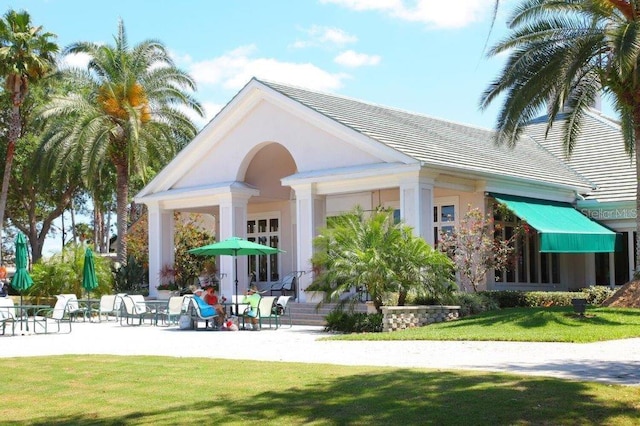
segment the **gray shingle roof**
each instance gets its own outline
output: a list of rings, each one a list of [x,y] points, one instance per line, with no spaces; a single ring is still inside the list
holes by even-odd
[[[586,114],[581,133],[571,156],[567,160],[562,145],[562,135],[563,127],[560,115],[545,140],[546,117],[541,117],[533,121],[527,128],[526,133],[560,159],[563,159],[574,170],[596,183],[597,188],[585,197],[589,199],[596,199],[601,202],[622,201],[632,201],[636,199],[636,171],[635,160],[625,153],[623,140],[619,124],[601,114],[595,110],[591,110]]]
[[[525,137],[513,149],[495,146],[492,139],[493,131],[454,123],[396,109],[381,106],[343,97],[260,80],[265,85],[299,103],[370,138],[390,147],[428,165],[458,169],[462,172],[470,171],[570,186],[589,187],[593,185],[532,139]]]

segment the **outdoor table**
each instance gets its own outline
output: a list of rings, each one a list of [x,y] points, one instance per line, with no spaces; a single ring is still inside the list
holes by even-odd
[[[52,307],[49,305],[35,304],[28,304],[24,305],[15,305],[14,308],[19,311],[20,327],[22,331],[22,327],[23,321],[26,326],[26,331],[29,331],[28,322],[28,317],[29,311],[37,311],[41,309],[46,309]]]
[[[145,304],[152,310],[155,315],[154,320],[156,326],[158,323],[159,315],[161,315],[167,310],[168,306],[168,299],[163,299],[159,300],[145,300]]]
[[[86,298],[82,299],[78,299],[79,306],[86,311],[85,318],[87,313],[89,316],[89,320],[91,323],[91,314],[94,306],[96,307],[96,311],[99,307],[100,299],[90,298]]]
[[[225,311],[225,313],[229,316],[240,316],[239,314],[235,312],[235,309],[236,303],[230,300],[226,300],[224,303],[220,303],[223,307]],[[238,306],[238,310],[240,314],[244,312],[244,310],[250,305],[248,304],[241,301],[240,300],[237,304]]]

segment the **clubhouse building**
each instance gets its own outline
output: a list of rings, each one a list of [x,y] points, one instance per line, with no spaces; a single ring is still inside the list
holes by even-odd
[[[494,217],[506,239],[523,219],[532,230],[518,242],[516,262],[507,270],[488,275],[486,289],[569,290],[596,284],[612,286],[625,283],[633,275],[636,210],[636,176],[634,159],[625,153],[619,124],[592,109],[587,115],[584,129],[570,159],[565,157],[562,146],[562,122],[556,123],[545,138],[546,119],[534,120],[514,148],[494,145],[491,131],[338,96],[260,80],[253,78],[134,199],[148,207],[150,296],[155,295],[158,275],[164,264],[173,264],[174,211],[200,213],[209,218],[217,240],[237,236],[282,249],[282,254],[237,258],[240,292],[247,287],[252,271],[261,286],[275,282],[291,271],[301,271],[296,291],[299,302],[308,299],[304,291],[314,279],[310,262],[313,251],[313,238],[329,217],[339,215],[358,205],[367,211],[386,206],[430,244],[437,244],[438,234],[458,225],[468,208],[478,208]],[[222,276],[221,294],[232,294],[235,277],[234,258],[221,255],[217,263]],[[496,205],[503,205],[511,213],[498,215]]]

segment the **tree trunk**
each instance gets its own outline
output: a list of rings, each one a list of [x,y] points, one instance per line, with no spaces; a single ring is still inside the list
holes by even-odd
[[[71,225],[73,240],[74,244],[78,244],[78,238],[75,220],[75,216],[73,199],[71,199],[69,204],[71,217]]]
[[[128,201],[128,170],[126,162],[124,165],[120,164],[116,164],[116,181],[117,195],[116,200],[117,222],[117,239],[118,243],[117,248],[117,260],[122,265],[126,265],[127,261],[127,242],[126,238],[128,225],[127,222],[128,217],[127,213]]]
[[[15,152],[15,147],[17,140],[21,132],[20,107],[14,103],[10,116],[9,123],[8,141],[7,146],[4,172],[0,194],[0,239],[2,235],[4,227],[4,219],[12,166]],[[2,262],[2,258],[1,247],[0,250],[0,265]]]
[[[111,224],[112,212],[112,204],[110,201],[106,212],[102,212],[101,217],[102,228],[102,232],[104,240],[105,248],[105,253],[109,253],[111,249],[110,241],[110,232],[109,234]],[[105,225],[104,218],[106,214],[106,223]]]

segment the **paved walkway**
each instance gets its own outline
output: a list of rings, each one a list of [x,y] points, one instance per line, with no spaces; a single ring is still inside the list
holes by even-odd
[[[124,327],[114,323],[81,323],[73,323],[73,333],[66,334],[0,336],[0,358],[5,357],[75,354],[150,355],[182,357],[196,357],[335,364],[480,370],[565,378],[640,386],[640,338],[585,344],[556,343],[405,341],[385,342],[347,341],[326,341],[320,339],[329,335],[319,327],[297,326],[275,330],[224,332],[179,330],[175,327]]]

